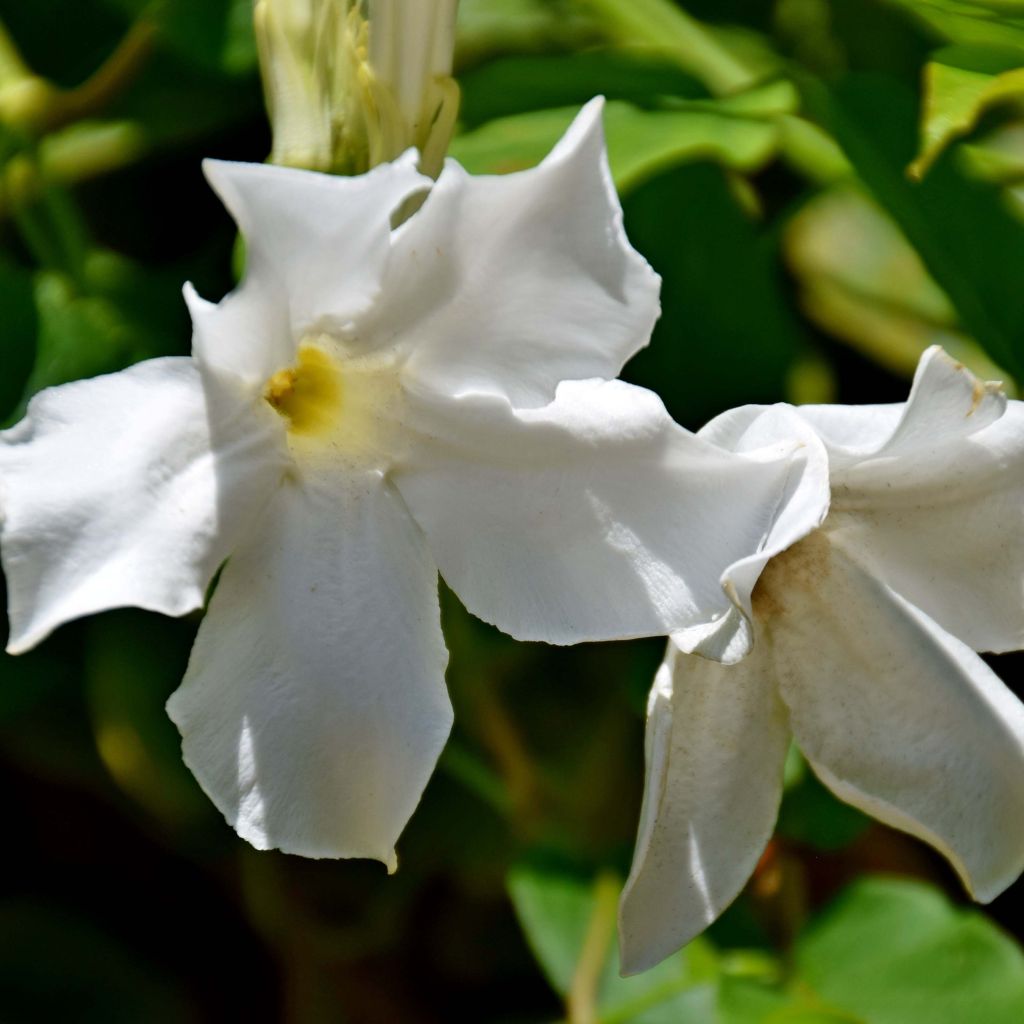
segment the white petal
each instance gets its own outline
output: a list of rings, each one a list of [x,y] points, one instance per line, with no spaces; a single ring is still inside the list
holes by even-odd
[[[418,801],[450,730],[452,714],[443,679],[447,655],[440,629],[436,573],[419,532],[395,492],[375,474],[345,480],[288,480],[277,494],[255,532],[226,565],[197,639],[185,680],[167,707],[182,733],[185,759],[203,787],[238,833],[259,849],[274,848],[311,857],[370,857],[396,868],[395,842]]]
[[[202,605],[209,580],[280,478],[284,457],[282,433],[274,415],[247,404],[224,389],[210,394],[190,358],[163,358],[140,363],[122,372],[47,389],[32,399],[24,421],[0,435],[0,539],[9,592],[12,654],[32,647],[62,623],[87,614],[129,604],[178,616]]]
[[[963,442],[1001,418],[1007,401],[999,386],[982,382],[940,348],[932,346],[921,358],[907,402],[902,405],[874,406],[801,406],[797,410],[817,431],[830,450],[835,484],[857,491],[864,486],[873,492],[901,481],[908,464],[912,462],[917,476],[942,474],[951,456],[955,455]]]
[[[776,671],[797,742],[822,779],[837,795],[884,822],[926,840],[948,857],[976,899],[989,900],[1014,881],[1024,867],[1024,707],[973,652],[863,569],[841,549],[818,534],[804,550],[795,549],[769,568],[771,579],[760,613],[768,618]]]
[[[907,406],[885,443],[868,453],[844,450],[833,476],[833,511],[827,527],[893,588],[974,649],[1005,651],[1024,647],[1024,405],[1007,401],[997,389],[983,384],[938,349],[923,357]]]
[[[470,176],[451,160],[421,210],[396,233],[383,301],[365,330],[410,346],[409,371],[423,384],[449,396],[480,393],[506,396],[516,405],[540,405],[551,400],[559,380],[617,376],[625,360],[647,343],[658,312],[659,278],[629,244],[623,231],[621,211],[608,170],[600,121],[601,101],[588,104],[547,159],[535,169],[503,176]]]
[[[771,677],[766,645],[759,643],[749,657],[738,665],[726,666],[680,652],[670,643],[665,663],[659,669],[649,703],[646,748],[647,778],[636,852],[621,901],[619,930],[624,973],[649,969],[695,937],[720,915],[744,887],[773,832],[782,792],[783,767],[789,740],[786,714]]]
[[[749,650],[753,639],[752,594],[760,576],[768,561],[819,527],[828,512],[830,499],[828,454],[816,434],[791,406],[781,404],[773,406],[747,406],[728,411],[707,424],[697,435],[729,451],[744,454],[750,458],[787,466],[788,471],[768,525],[756,549],[729,565],[722,576],[722,585],[736,609],[716,624],[714,631],[691,631],[673,633],[673,640],[684,650],[730,664],[744,657]]]
[[[296,342],[306,333],[326,328],[342,329],[368,308],[378,294],[389,253],[391,216],[406,198],[430,182],[415,170],[416,156],[413,152],[358,177],[343,177],[260,164],[204,161],[204,169],[210,182],[235,219],[246,241],[246,277],[239,289],[222,302],[217,312],[196,318],[195,350],[198,358],[247,378],[258,370],[262,379],[291,364]]]
[[[473,613],[518,638],[560,643],[661,634],[726,614],[731,606],[718,581],[724,568],[742,554],[755,550],[770,522],[789,469],[784,461],[762,462],[719,451],[675,425],[654,393],[617,381],[563,382],[553,403],[540,409],[515,410],[503,399],[479,396],[434,404],[406,463],[395,470],[394,479],[425,533],[443,576]]]

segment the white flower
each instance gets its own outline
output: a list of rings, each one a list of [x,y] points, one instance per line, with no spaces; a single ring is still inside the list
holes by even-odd
[[[974,651],[1006,651],[1024,647],[1024,546],[1021,542],[1024,489],[1024,406],[976,379],[937,348],[924,355],[906,405],[846,407],[747,407],[725,413],[700,433],[728,450],[742,451],[782,437],[802,438],[811,456],[756,556],[731,567],[724,580],[739,605],[716,635],[719,653],[743,654],[743,622],[753,622],[757,643],[743,662],[726,666],[687,654],[672,642],[656,678],[648,709],[646,789],[634,865],[623,896],[620,927],[624,968],[631,973],[655,964],[702,931],[740,893],[772,833],[782,792],[783,765],[791,734],[823,782],[842,800],[933,845],[949,859],[974,897],[987,902],[1009,885],[1024,869],[1024,708]]]
[[[716,580],[725,566],[757,545],[786,478],[785,464],[730,455],[676,427],[653,393],[610,379],[647,339],[657,315],[658,278],[625,239],[594,102],[540,167],[500,178],[472,178],[451,162],[417,214],[392,231],[391,212],[430,183],[415,171],[415,154],[351,180],[262,165],[210,163],[206,172],[248,240],[248,273],[239,289],[214,306],[186,292],[195,325],[193,358],[168,358],[43,392],[0,444],[0,538],[10,591],[11,652],[26,650],[68,619],[129,603],[175,615],[200,607],[214,572],[228,559],[202,624],[184,682],[168,706],[183,734],[186,760],[213,801],[250,843],[313,856],[371,856],[394,866],[396,838],[414,808],[451,726],[436,586],[437,567],[472,612],[519,638],[565,643],[669,632],[729,609]]]

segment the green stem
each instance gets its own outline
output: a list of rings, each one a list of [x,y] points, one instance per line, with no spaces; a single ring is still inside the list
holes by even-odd
[[[619,881],[612,873],[601,873],[595,881],[593,908],[567,998],[567,1024],[597,1024],[599,988],[614,936],[620,885]]]

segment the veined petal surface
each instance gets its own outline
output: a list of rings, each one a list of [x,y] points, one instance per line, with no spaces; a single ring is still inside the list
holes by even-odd
[[[184,682],[167,706],[182,734],[185,759],[212,800],[244,839],[261,849],[272,848],[312,857],[370,857],[396,868],[395,842],[419,799],[448,734],[453,716],[443,680],[447,655],[440,628],[436,570],[419,531],[398,496],[377,473],[356,476],[289,479],[277,493],[254,532],[226,565],[198,636]]]
[[[740,664],[728,666],[682,653],[671,642],[649,699],[646,741],[647,777],[635,856],[620,904],[619,933],[624,974],[636,973],[654,966],[704,930],[739,894],[755,867],[773,831],[782,794],[783,768],[789,740],[786,711],[778,696],[765,644],[759,644]]]
[[[283,438],[272,413],[258,409],[226,387],[210,392],[191,358],[163,358],[140,363],[121,372],[47,389],[33,398],[23,421],[0,435],[0,539],[9,592],[10,652],[26,651],[64,622],[102,610],[131,605],[178,616],[201,606],[212,576],[280,479],[284,465]]]
[[[725,567],[744,553],[758,549],[790,472],[786,460],[760,461],[720,451],[674,424],[655,394],[617,380],[561,383],[554,401],[543,408],[516,410],[504,399],[483,396],[419,403],[419,421],[409,457],[394,469],[393,478],[422,528],[444,578],[473,613],[517,638],[561,644],[662,634],[726,614],[731,606],[718,581]]]
[[[246,275],[240,286],[211,312],[190,301],[196,321],[195,355],[206,363],[261,382],[274,372],[292,365],[296,344],[303,335],[321,330],[349,331],[354,319],[367,310],[379,293],[391,246],[391,217],[404,200],[430,183],[416,171],[416,154],[411,151],[392,163],[384,164],[363,175],[349,178],[260,164],[207,161],[203,165],[209,181],[238,224],[246,243]]]
[[[451,396],[484,394],[504,396],[516,406],[540,406],[550,401],[561,379],[615,378],[625,361],[648,341],[659,312],[659,278],[629,243],[622,228],[622,214],[608,168],[601,125],[601,100],[588,104],[549,156],[535,169],[499,176],[471,176],[450,160],[420,211],[397,231],[384,287],[388,301],[381,303],[361,329],[383,343],[404,346],[409,352],[407,372],[423,386]]]
[[[992,900],[1024,870],[1024,708],[977,655],[864,569],[839,546],[818,534],[771,564],[755,602],[770,637],[775,670],[797,742],[820,777],[840,797],[882,821],[920,837],[948,857],[976,899]]]

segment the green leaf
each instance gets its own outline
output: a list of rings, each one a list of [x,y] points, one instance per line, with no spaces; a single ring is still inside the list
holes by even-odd
[[[1018,0],[892,0],[951,42],[1014,47],[1024,52],[1024,5]]]
[[[462,67],[498,54],[533,52],[548,52],[567,49],[598,41],[600,37],[593,22],[574,0],[462,0],[458,5],[456,62]]]
[[[615,934],[615,920],[620,884],[611,876],[605,874],[592,881],[558,869],[524,864],[511,870],[507,887],[525,936],[554,990],[568,1001],[582,988],[590,993],[601,1024],[671,1024],[683,1020],[693,1024],[716,1024],[718,963],[714,951],[706,941],[699,939],[651,970],[630,978],[621,978]]]
[[[961,332],[952,303],[925,270],[923,262],[889,215],[849,180],[819,193],[801,207],[785,228],[784,247],[787,261],[800,285],[800,301],[805,313],[817,324],[895,374],[911,378],[922,354],[930,345],[939,344],[983,379],[1005,379],[1006,371],[989,359],[976,343]]]
[[[212,808],[182,760],[180,735],[165,713],[165,702],[181,681],[194,631],[188,622],[170,620],[136,611],[116,611],[88,621],[85,680],[97,751],[111,777],[123,790],[179,836],[187,826],[209,826]]]
[[[176,281],[172,285],[165,274],[144,269],[124,258],[108,252],[93,251],[86,260],[84,287],[60,272],[42,271],[35,276],[34,291],[38,325],[35,361],[12,419],[20,418],[31,396],[44,388],[117,370],[140,359],[173,351],[184,334],[184,315]]]
[[[910,184],[903,171],[910,161],[915,116],[913,99],[898,81],[875,75],[849,75],[831,90],[808,82],[804,91],[811,106],[816,108],[875,199],[890,213],[956,310],[959,324],[982,345],[994,361],[1021,380],[1024,375],[1024,293],[1020,286],[1020,255],[1024,248],[1024,225],[1008,214],[996,189],[962,175],[949,159],[941,159],[921,184]]]
[[[34,359],[37,317],[32,285],[32,273],[0,257],[0,307],[3,311],[3,329],[0,333],[0,348],[4,370],[0,378],[0,423],[4,420],[15,405],[22,393]]]
[[[627,191],[671,166],[699,159],[710,159],[747,172],[763,166],[774,153],[778,140],[777,126],[759,114],[734,113],[728,105],[709,103],[702,106],[692,105],[686,110],[644,111],[621,101],[606,105],[604,121],[613,176],[620,191]],[[450,151],[471,173],[504,173],[534,166],[551,150],[575,115],[577,108],[558,108],[498,119],[455,139]]]
[[[519,56],[495,60],[460,76],[461,101],[459,116],[464,126],[474,128],[493,119],[542,109],[581,105],[595,95],[601,94],[610,99],[625,100],[641,106],[650,106],[664,97],[697,98],[707,94],[698,82],[667,60],[644,53],[602,48],[555,56]]]
[[[987,46],[956,46],[939,50],[925,69],[924,78],[925,97],[922,116],[921,149],[909,169],[912,178],[921,179],[947,145],[954,139],[971,131],[984,111],[995,104],[1024,95],[1024,53]]]
[[[860,836],[869,825],[869,819],[859,811],[835,798],[811,771],[806,771],[798,783],[785,792],[777,826],[780,834],[817,849],[834,850],[848,845]]]
[[[956,909],[941,893],[919,882],[873,877],[853,884],[798,940],[795,953],[799,978],[827,1001],[873,1024],[964,1024],[970,1020],[990,1024],[1019,1024],[1024,1003],[1024,953],[1004,934],[977,911]]]
[[[134,18],[145,16],[155,20],[167,45],[181,55],[206,67],[232,74],[244,74],[255,70],[257,61],[256,47],[252,24],[252,0],[163,0],[155,5],[151,0],[105,0],[110,4]]]
[[[784,398],[790,371],[807,346],[803,331],[779,285],[781,271],[776,234],[751,219],[736,199],[728,178],[716,166],[702,163],[678,167],[643,186],[625,199],[625,223],[631,240],[663,277],[662,312],[651,344],[630,361],[625,372],[629,381],[656,389],[677,421],[695,429],[725,408],[749,402],[773,402]]]

